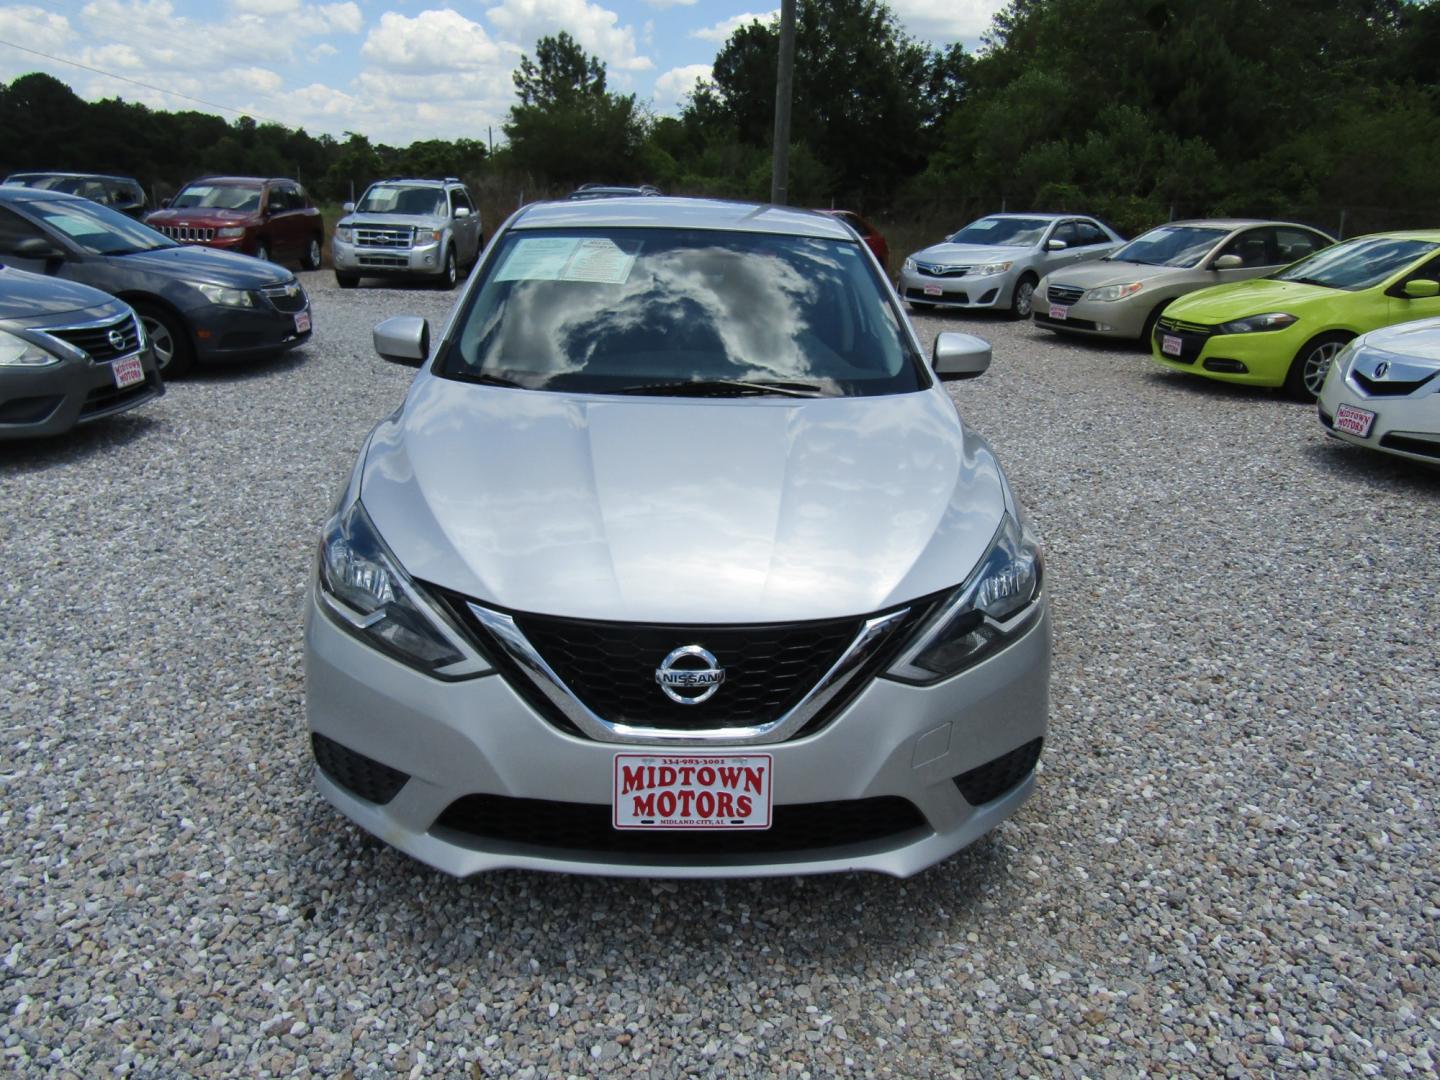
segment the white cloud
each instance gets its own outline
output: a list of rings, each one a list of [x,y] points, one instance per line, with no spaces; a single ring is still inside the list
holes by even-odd
[[[38,50],[52,52],[64,47],[75,34],[67,17],[37,7],[29,6],[13,7],[0,7],[0,38]]]
[[[412,19],[393,11],[383,14],[378,25],[370,31],[361,49],[364,58],[384,68],[432,73],[447,70],[473,70],[501,62],[502,51],[480,25],[451,10],[428,10]]]
[[[937,41],[977,41],[989,28],[994,15],[1005,5],[1005,0],[890,0],[890,6],[906,30],[913,35]]]
[[[711,26],[692,31],[691,37],[723,45],[737,29],[754,21],[768,23],[779,17],[779,9],[763,13],[745,13],[732,16]]]
[[[609,67],[625,71],[642,71],[652,69],[655,65],[649,57],[638,54],[634,28],[618,25],[618,14],[585,0],[504,0],[497,6],[487,9],[486,16],[502,35],[506,43],[531,55],[539,38],[566,31],[586,50],[602,59]]]
[[[306,58],[308,62],[315,63],[326,58],[337,54],[339,49],[328,43],[321,43],[307,53]]]
[[[691,93],[699,80],[709,78],[712,74],[712,66],[708,64],[695,64],[670,69],[659,76],[655,82],[654,101],[658,110],[662,112],[667,112],[677,108],[686,96]]]
[[[662,10],[677,6],[693,6],[698,0],[645,0],[650,6]]]

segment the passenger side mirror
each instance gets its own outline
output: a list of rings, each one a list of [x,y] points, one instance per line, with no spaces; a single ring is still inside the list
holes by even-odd
[[[46,237],[30,237],[18,241],[1,250],[0,254],[9,255],[18,259],[40,261],[45,263],[45,273],[53,273],[57,267],[65,258],[65,252]]]
[[[342,207],[342,212],[348,214],[353,212],[355,208],[355,203],[352,201],[346,201]]]
[[[420,367],[428,357],[429,347],[429,332],[428,323],[424,318],[416,316],[396,316],[385,320],[373,328],[372,337],[375,350],[382,359],[408,367]]]
[[[1225,254],[1217,258],[1212,265],[1212,269],[1217,270],[1228,270],[1241,268],[1243,265],[1243,260],[1239,255],[1231,254]]]
[[[457,219],[461,219],[470,216],[471,212],[467,207],[457,207],[454,212],[454,217]]]
[[[988,369],[992,356],[992,350],[989,342],[977,336],[955,332],[942,332],[936,338],[933,349],[932,366],[941,381],[961,380],[977,377]]]
[[[160,200],[160,208],[165,209],[170,208],[172,200],[169,196]]]
[[[1048,251],[1059,251],[1067,249],[1068,245],[1065,241],[1053,238],[1046,243],[1045,248]]]
[[[1431,298],[1440,295],[1440,282],[1428,279],[1411,279],[1404,284],[1403,291],[1405,297],[1412,299]]]

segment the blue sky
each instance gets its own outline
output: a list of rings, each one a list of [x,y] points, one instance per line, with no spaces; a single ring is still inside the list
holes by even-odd
[[[238,110],[317,133],[355,131],[397,146],[422,138],[485,137],[487,125],[498,131],[513,100],[512,72],[541,36],[565,30],[607,64],[611,88],[635,93],[657,113],[674,113],[698,77],[703,77],[734,25],[774,13],[767,1],[679,0],[219,0],[0,0],[0,81],[37,69],[55,75],[87,99],[118,96],[167,109],[195,108],[233,118]],[[1004,0],[891,0],[891,6],[910,35],[937,44],[961,41],[973,48]]]

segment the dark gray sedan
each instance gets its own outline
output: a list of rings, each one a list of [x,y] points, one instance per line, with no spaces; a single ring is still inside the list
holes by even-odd
[[[124,412],[162,395],[164,391],[151,349],[135,312],[126,304],[98,290],[81,285],[0,267],[0,440],[59,434],[81,424]]]
[[[250,257],[207,248],[183,246],[112,210],[76,196],[17,187],[0,187],[0,265],[80,282],[122,298],[137,311],[153,346],[157,362],[167,378],[180,374],[198,360],[251,359],[289,349],[308,341],[313,328],[308,296],[290,271]]]

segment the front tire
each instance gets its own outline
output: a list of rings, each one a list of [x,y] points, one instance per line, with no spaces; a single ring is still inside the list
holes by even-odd
[[[190,370],[195,361],[194,348],[185,324],[170,310],[154,304],[136,303],[133,305],[150,341],[157,365],[163,379],[177,378]]]
[[[342,273],[337,271],[335,274],[335,280],[338,287],[342,289],[355,289],[358,283],[358,277],[352,274]]]
[[[306,270],[316,270],[321,267],[322,251],[320,237],[312,237],[309,241],[302,257],[302,268]]]
[[[438,283],[439,288],[446,290],[453,290],[459,282],[458,264],[453,246],[446,248],[445,262],[440,275]]]
[[[1017,283],[1013,291],[1010,312],[1013,318],[1019,320],[1028,319],[1032,316],[1035,288],[1037,280],[1033,275],[1025,274]]]
[[[1153,338],[1156,325],[1168,302],[1158,305],[1147,317],[1143,326],[1140,341],[1148,351],[1153,347]]]
[[[1297,353],[1288,370],[1284,385],[1285,390],[1289,395],[1302,402],[1314,401],[1318,397],[1331,363],[1335,357],[1350,339],[1350,335],[1338,332],[1320,335],[1306,343]]]

